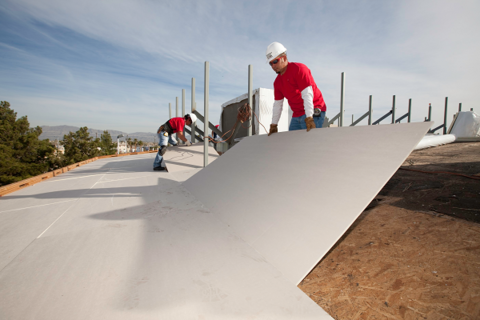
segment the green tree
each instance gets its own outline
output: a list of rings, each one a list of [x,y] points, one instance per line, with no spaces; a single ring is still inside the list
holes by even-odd
[[[22,180],[37,175],[48,172],[53,162],[55,149],[47,140],[39,140],[38,138],[42,132],[41,127],[30,128],[28,120],[26,116],[17,119],[17,113],[12,109],[7,101],[0,101],[0,185],[4,185]]]
[[[109,132],[105,130],[101,135],[100,142],[101,154],[104,155],[111,155],[116,153],[117,149],[116,142],[114,143],[111,136]]]
[[[128,152],[131,152],[132,140],[130,137],[126,139],[126,142],[129,149]]]
[[[65,158],[64,154],[60,151],[60,147],[61,141],[56,140],[53,142],[50,141],[50,143],[54,148],[54,155],[56,156],[51,157],[50,162],[50,170],[54,170],[62,167],[65,166]]]
[[[137,150],[138,139],[135,138],[133,141],[134,147],[135,145],[134,152],[138,151]]]
[[[82,127],[74,133],[72,132],[64,136],[62,143],[65,148],[65,159],[67,165],[75,163],[89,159],[100,155],[100,150],[98,150],[100,139],[93,140],[93,138],[89,135],[87,127]]]
[[[144,144],[145,143],[141,140],[138,140],[138,145],[142,148]]]

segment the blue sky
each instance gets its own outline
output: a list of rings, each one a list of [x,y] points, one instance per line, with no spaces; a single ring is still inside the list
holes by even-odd
[[[248,64],[253,65],[253,87],[272,88],[275,75],[265,60],[266,47],[275,40],[284,44],[290,61],[302,62],[310,68],[327,104],[327,116],[331,118],[339,112],[341,72],[346,73],[345,123],[350,125],[352,114],[357,118],[368,110],[369,95],[373,95],[374,120],[390,110],[395,95],[398,116],[407,112],[409,97],[413,104],[413,121],[423,121],[428,111],[428,103],[432,103],[434,122],[442,123],[445,97],[449,97],[449,120],[462,102],[462,110],[473,108],[478,113],[480,93],[480,1],[280,1],[157,1],[153,0],[115,1],[88,0],[76,1],[54,0],[0,0],[0,74],[0,100],[9,101],[19,116],[27,115],[31,125],[62,125],[85,126],[96,129],[113,129],[128,132],[152,132],[168,118],[168,103],[175,107],[176,96],[181,101],[182,88],[186,90],[186,110],[190,110],[191,78],[195,77],[197,109],[203,110],[204,62],[210,61],[210,120],[217,123],[221,104],[247,92]]]

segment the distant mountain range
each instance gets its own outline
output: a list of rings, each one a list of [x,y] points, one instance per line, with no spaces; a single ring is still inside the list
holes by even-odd
[[[39,138],[43,140],[44,139],[50,139],[51,141],[58,140],[63,140],[64,135],[68,134],[70,132],[76,132],[81,128],[72,126],[63,125],[61,126],[42,126],[42,133]],[[106,130],[111,134],[112,140],[116,140],[118,135],[122,134],[125,136],[121,140],[128,138],[141,140],[145,143],[154,142],[154,139],[158,139],[155,133],[139,132],[131,133],[127,133],[115,130]],[[94,138],[100,137],[104,130],[92,129],[88,129],[90,136]]]

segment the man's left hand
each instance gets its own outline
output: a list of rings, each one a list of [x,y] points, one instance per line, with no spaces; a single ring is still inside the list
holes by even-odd
[[[186,146],[190,146],[193,144],[191,142],[187,140],[185,143]]]
[[[315,121],[314,123],[313,117],[307,117],[305,120],[305,121],[307,128],[307,132],[314,128],[316,128]]]
[[[269,136],[274,133],[277,133],[278,131],[278,125],[276,124],[271,124],[270,126],[270,130],[268,136]]]

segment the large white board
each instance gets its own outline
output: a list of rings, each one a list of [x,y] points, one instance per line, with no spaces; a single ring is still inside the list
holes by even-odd
[[[277,133],[271,136],[261,135],[246,138],[207,167],[183,183],[185,187],[222,220],[235,230],[237,234],[253,247],[293,283],[298,284],[329,250],[382,188],[426,133],[432,123],[411,123],[404,124],[316,129]]]
[[[333,319],[306,295],[288,281],[267,261],[206,208],[167,172],[151,171],[154,154],[99,160],[68,173],[0,198],[2,231],[9,231],[0,236],[0,250],[11,248],[15,251],[0,263],[0,319],[71,320],[131,320],[272,319]]]
[[[173,147],[168,147],[167,151],[164,155],[164,160],[168,171],[176,180],[181,182],[186,180],[204,168],[204,142],[199,142],[189,146],[181,145]],[[219,156],[213,147],[209,146],[208,149],[208,163],[215,161]]]

